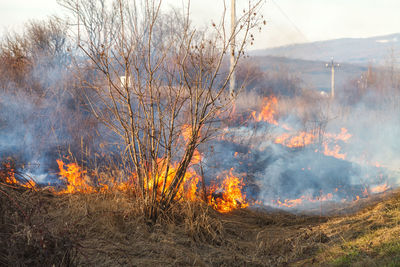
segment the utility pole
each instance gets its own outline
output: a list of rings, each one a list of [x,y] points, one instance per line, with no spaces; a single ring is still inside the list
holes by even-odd
[[[339,67],[340,65],[338,63],[334,63],[333,57],[331,57],[331,63],[327,63],[326,66],[327,68],[331,68],[331,98],[333,99],[335,96],[335,68]]]
[[[79,9],[78,0],[76,2],[77,21],[78,33],[77,47],[81,46],[80,45],[80,26],[79,13]]]
[[[231,75],[230,80],[230,96],[233,97],[235,92],[235,78],[236,80],[234,68],[235,60],[235,37],[236,17],[236,0],[231,0],[231,34],[232,38],[231,43],[231,48],[230,67],[230,71]]]

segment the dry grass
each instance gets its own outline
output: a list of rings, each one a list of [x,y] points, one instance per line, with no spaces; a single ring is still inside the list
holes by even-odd
[[[16,265],[47,265],[66,266],[70,265],[89,266],[113,266],[117,265],[140,266],[188,265],[203,266],[215,265],[230,266],[241,266],[249,264],[262,266],[268,263],[277,262],[275,258],[264,252],[266,243],[263,239],[263,229],[271,227],[278,229],[284,227],[294,230],[298,224],[302,224],[309,219],[286,214],[269,215],[265,213],[246,210],[237,211],[231,214],[220,214],[202,203],[184,202],[174,206],[174,210],[160,217],[156,224],[148,223],[139,207],[143,205],[133,198],[121,193],[105,194],[80,194],[56,196],[44,189],[37,192],[31,190],[11,188],[8,190],[21,201],[17,209],[7,195],[2,195],[2,211],[8,210],[8,213],[3,212],[3,221],[8,219],[8,224],[3,224],[2,229],[8,229],[9,234],[2,239],[9,245],[1,247],[8,248],[1,252],[2,265],[15,264],[20,259],[12,253],[23,253],[26,257],[25,261],[21,261]],[[31,239],[29,231],[35,224],[49,233],[48,238],[53,244],[54,251],[49,248],[32,250],[23,246],[24,242]],[[23,212],[31,211],[28,224],[22,214],[15,221],[13,215],[20,207]],[[46,255],[54,253],[54,259],[43,258],[48,261],[39,260],[38,255]],[[68,244],[68,256],[73,258],[67,263],[62,262]],[[13,240],[17,240],[19,244],[11,244]],[[40,246],[40,237],[36,237],[37,242]],[[35,210],[34,206],[42,206]],[[283,243],[277,246],[287,246]]]
[[[400,266],[400,243],[399,239],[400,231],[400,192],[395,192],[387,196],[375,199],[373,203],[354,214],[332,218],[327,222],[319,226],[322,231],[332,240],[320,248],[319,253],[312,259],[320,265],[343,266]],[[307,261],[303,265],[308,266]]]
[[[68,228],[61,225],[53,226],[51,216],[47,215],[47,212],[54,202],[52,195],[16,186],[8,186],[0,183],[0,266],[50,266],[54,264],[57,266],[74,266],[76,263],[76,242],[70,234]]]
[[[0,223],[0,265],[11,266],[167,266],[175,265],[186,266],[302,266],[380,266],[384,265],[395,266],[399,265],[400,245],[399,240],[400,194],[394,194],[385,198],[378,198],[367,203],[359,202],[343,210],[335,211],[345,215],[327,216],[295,215],[279,211],[267,210],[240,210],[227,214],[220,214],[201,202],[182,202],[176,205],[167,213],[161,215],[155,224],[147,221],[143,213],[144,203],[130,195],[117,192],[110,193],[55,195],[47,189],[32,190],[0,183],[1,218]],[[357,208],[362,210],[352,214],[344,214],[347,210],[353,211]]]

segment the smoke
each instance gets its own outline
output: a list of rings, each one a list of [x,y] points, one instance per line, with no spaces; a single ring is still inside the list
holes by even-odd
[[[280,90],[283,96],[278,99],[272,97],[261,99],[259,91],[250,91],[240,96],[230,119],[220,124],[223,129],[221,137],[199,147],[203,155],[204,174],[208,185],[231,170],[239,177],[243,178],[248,199],[276,207],[302,207],[296,204],[301,201],[315,204],[317,200],[350,201],[397,186],[399,182],[398,168],[400,161],[398,154],[400,143],[399,93],[388,91],[371,90],[361,96],[355,104],[349,104],[339,99],[333,100],[293,86],[282,88],[281,84],[292,84],[294,80],[277,78],[288,82],[276,83],[269,93]],[[62,62],[48,58],[36,58],[28,69],[21,68],[23,78],[0,80],[2,90],[0,94],[0,159],[11,157],[22,164],[25,171],[42,183],[55,183],[57,170],[56,159],[68,155],[89,161],[103,143],[118,143],[113,134],[101,127],[85,108],[85,102],[79,95],[80,86],[75,86],[73,72],[64,55]],[[262,84],[267,80],[260,70],[253,80]]]
[[[71,138],[66,130],[57,123],[60,121],[58,105],[49,99],[38,99],[34,96],[26,94],[12,94],[2,93],[0,96],[0,108],[2,116],[0,123],[0,156],[2,159],[11,158],[25,166],[26,170],[31,173],[36,177],[45,178],[42,174],[47,172],[52,166],[52,159],[56,158],[61,147],[65,148],[65,146]],[[46,182],[44,179],[37,182]]]
[[[241,96],[237,102],[231,120],[224,125],[221,138],[205,144],[202,149],[205,179],[209,184],[232,169],[245,182],[248,199],[260,201],[266,205],[285,208],[292,205],[292,200],[314,201],[318,199],[327,199],[331,201],[351,201],[375,192],[372,188],[384,184],[393,188],[398,185],[399,148],[400,120],[395,100],[377,100],[377,95],[366,94],[356,105],[346,105],[338,101],[331,101],[320,96],[303,95],[296,97],[281,97],[273,107],[275,112],[265,112],[274,118],[268,121],[258,120],[259,114],[270,99],[261,100],[257,93],[250,92]],[[83,145],[95,151],[102,139],[109,142],[113,136],[105,135],[106,131],[99,126],[85,109],[74,87],[72,74],[68,68],[46,68],[41,65],[30,73],[25,87],[18,86],[14,83],[8,83],[0,94],[0,158],[11,157],[24,164],[25,171],[30,173],[39,183],[58,182],[55,175],[57,171],[56,159],[69,154],[79,157]],[[283,135],[296,136],[303,132],[314,136],[312,142],[293,146],[289,146],[290,137],[281,142],[277,142],[277,138]],[[31,87],[40,88],[35,92],[29,91]],[[303,205],[304,210],[310,206]]]
[[[96,124],[87,111],[83,109],[78,96],[73,86],[71,74],[65,66],[61,65],[52,68],[43,64],[39,64],[24,74],[26,79],[21,85],[10,81],[1,86],[6,89],[0,92],[0,160],[12,159],[39,183],[56,182],[55,175],[57,171],[56,159],[71,154],[80,155],[80,148],[84,145],[85,147],[92,146],[95,136]]]
[[[254,101],[254,95],[249,93],[249,100],[245,93],[236,104],[236,111],[241,113],[233,115],[246,120],[233,122],[224,131],[223,140],[216,141],[212,144],[213,150],[205,156],[206,176],[209,180],[232,168],[239,175],[243,178],[247,187],[247,195],[249,199],[261,201],[265,205],[287,208],[292,206],[298,209],[309,209],[311,204],[319,205],[318,200],[327,200],[336,202],[351,201],[384,191],[376,187],[393,188],[398,185],[399,148],[400,120],[398,116],[398,108],[391,105],[372,105],[365,98],[353,106],[323,98],[311,100],[305,104],[304,97],[279,99],[274,117],[277,121],[277,125],[263,121],[257,121],[250,115],[253,110],[262,110],[259,104],[263,101]],[[292,145],[289,138],[279,144],[276,138],[284,134],[301,136],[302,132],[314,135],[312,142],[301,145]],[[295,200],[303,201],[302,205],[293,205]],[[306,138],[300,139],[306,142]]]

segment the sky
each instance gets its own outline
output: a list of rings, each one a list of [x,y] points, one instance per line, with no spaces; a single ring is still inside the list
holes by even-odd
[[[298,43],[334,39],[348,37],[367,37],[383,35],[400,32],[400,20],[399,16],[400,6],[400,0],[264,0],[262,12],[267,22],[267,26],[263,28],[262,32],[256,35],[256,40],[253,49],[260,49]],[[43,19],[52,15],[65,16],[65,10],[57,4],[55,0],[0,0],[0,35],[7,31],[20,30],[25,22],[31,19]],[[191,15],[194,23],[201,26],[209,25],[211,21],[220,19],[223,9],[223,0],[191,0]],[[188,0],[164,0],[163,4],[166,8],[170,6],[179,7]],[[241,11],[245,5],[246,0],[237,0],[237,12]],[[228,9],[231,0],[226,0]]]

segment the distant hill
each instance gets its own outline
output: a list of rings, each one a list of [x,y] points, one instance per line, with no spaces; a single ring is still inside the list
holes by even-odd
[[[397,55],[397,61],[399,64],[400,46],[400,33],[395,34],[366,38],[347,38],[316,42],[301,44],[297,44],[261,50],[252,51],[250,54],[254,56],[268,56],[285,57],[295,59],[299,59],[315,61],[321,61],[328,62],[333,55],[336,61],[343,63],[357,64],[366,65],[372,62],[374,65],[383,64],[389,60],[393,49],[395,55]]]

